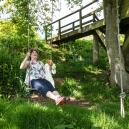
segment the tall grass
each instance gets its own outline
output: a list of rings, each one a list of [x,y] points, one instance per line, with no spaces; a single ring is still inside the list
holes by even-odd
[[[13,84],[15,85],[16,95],[17,97],[13,100],[4,99],[0,99],[0,129],[128,129],[129,127],[128,116],[129,118],[129,110],[128,112],[129,106],[128,102],[129,100],[129,95],[125,99],[125,119],[121,118],[120,113],[119,91],[117,86],[110,87],[108,80],[109,75],[108,74],[109,65],[107,59],[106,54],[103,48],[100,49],[99,63],[93,64],[92,61],[92,41],[77,40],[76,42],[71,42],[67,44],[63,44],[60,49],[54,48],[53,52],[53,60],[57,67],[57,73],[54,77],[64,78],[64,80],[61,84],[57,89],[62,95],[70,96],[78,99],[82,99],[89,102],[89,106],[82,107],[71,105],[61,106],[57,107],[53,101],[47,104],[34,103],[30,103],[28,99],[19,95],[24,91],[22,90],[18,90],[16,83],[8,83],[12,86],[7,88],[13,88]],[[10,74],[16,76],[10,76],[9,81],[15,77],[19,78],[19,86],[23,87],[23,75],[25,72],[18,74],[19,68],[15,67],[15,71]],[[44,47],[47,53],[45,56],[47,57],[50,48],[45,45]],[[17,61],[15,59],[12,66],[16,66]],[[5,68],[0,71],[6,73]],[[42,60],[46,61],[46,57]],[[42,48],[39,48],[41,53]],[[23,52],[20,56],[23,57]],[[3,97],[5,95],[1,93]],[[43,52],[41,55],[44,56]],[[20,57],[19,61],[22,59]],[[8,71],[11,69],[7,69]],[[0,59],[3,60],[3,58]],[[13,71],[13,69],[10,70]]]
[[[119,103],[105,103],[101,105],[95,106],[97,107],[89,111],[86,107],[81,108],[74,106],[69,105],[63,106],[55,106],[55,103],[51,102],[48,104],[44,104],[44,105],[37,103],[30,103],[29,101],[25,100],[21,100],[19,99],[12,102],[8,102],[0,99],[0,129],[66,129],[64,128],[71,129],[121,129],[128,129],[129,127],[128,116],[129,118],[129,113],[126,113],[126,118],[122,119],[119,114]]]

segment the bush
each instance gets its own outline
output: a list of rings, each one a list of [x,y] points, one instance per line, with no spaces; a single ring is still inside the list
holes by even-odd
[[[7,49],[1,49],[0,58],[0,87],[1,91],[0,89],[0,94],[4,96],[8,96],[13,95],[17,93],[22,91],[23,89],[23,76],[24,72],[20,71],[19,66],[20,66],[21,58],[20,58],[18,53],[17,51],[13,51],[6,48]]]

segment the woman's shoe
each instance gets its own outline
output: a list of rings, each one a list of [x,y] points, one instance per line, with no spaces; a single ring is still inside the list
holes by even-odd
[[[66,98],[66,99],[65,103],[69,103],[70,101],[70,97]]]
[[[70,101],[70,97],[67,98],[65,97],[63,102],[60,103],[60,105],[64,105],[69,103]]]
[[[59,104],[60,106],[62,102],[63,104],[66,98],[64,97],[59,97],[60,98],[57,98],[56,102],[55,100],[57,107]]]

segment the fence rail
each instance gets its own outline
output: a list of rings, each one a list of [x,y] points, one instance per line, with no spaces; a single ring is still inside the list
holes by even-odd
[[[98,0],[96,0],[90,3],[78,10],[72,13],[57,20],[46,26],[45,27],[45,38],[47,42],[48,38],[48,31],[46,31],[51,29],[49,28],[53,28],[54,24],[56,24],[57,22],[58,26],[56,30],[57,31],[58,31],[57,35],[59,38],[57,39],[61,40],[61,36],[65,34],[69,33],[77,29],[81,29],[79,30],[83,29],[81,28],[87,25],[92,24],[94,22],[99,21],[99,19],[96,14],[102,10],[104,9],[101,7],[100,7],[93,11],[85,15],[82,15],[82,11],[88,7],[96,2],[98,2]],[[79,17],[79,18],[67,24],[63,25],[60,24],[63,22],[63,20],[67,20],[65,19],[67,18],[74,15],[75,13],[77,16],[77,12]]]

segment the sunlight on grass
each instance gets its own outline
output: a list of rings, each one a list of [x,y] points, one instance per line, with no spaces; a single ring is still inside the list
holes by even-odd
[[[103,99],[103,95],[98,93],[98,97],[101,101]]]
[[[48,107],[44,105],[43,107],[42,105],[38,103],[34,103],[33,106],[34,107],[38,109],[42,109],[44,111],[48,110]]]
[[[40,101],[36,102],[31,102],[27,99],[22,96],[18,96],[17,92],[14,100],[9,101],[8,95],[7,95],[6,99],[0,99],[0,129],[66,129],[64,128],[73,129],[129,129],[129,97],[125,99],[125,114],[126,116],[123,120],[120,115],[120,109],[119,94],[116,86],[114,87],[109,87],[109,79],[108,81],[109,73],[109,67],[108,60],[106,55],[106,51],[100,47],[101,51],[99,54],[99,62],[94,65],[92,61],[93,53],[93,45],[92,41],[82,41],[78,40],[77,42],[72,42],[67,44],[63,44],[59,47],[53,48],[53,61],[56,61],[57,71],[57,74],[53,76],[59,78],[64,81],[59,82],[59,86],[57,89],[61,95],[68,96],[72,98],[70,103],[66,105],[62,106],[56,106],[54,101],[47,103],[40,103]],[[25,73],[21,73],[19,76],[19,64],[17,68],[18,63],[12,56],[10,61],[8,57],[6,60],[4,58],[4,62],[13,61],[13,63],[9,62],[10,66],[17,65],[12,69],[13,73],[9,76],[13,77],[13,74],[15,74],[19,77],[18,83],[16,85],[16,81],[11,78],[7,78],[7,86],[14,86],[12,87],[4,87],[6,92],[8,88],[8,92],[11,93],[9,89],[18,90],[17,87],[19,85],[23,85],[23,78]],[[50,51],[50,45],[46,44],[42,45],[42,41],[39,48],[40,56],[44,63],[45,63],[48,58]],[[20,63],[23,58],[25,54],[21,53],[20,58],[21,56]],[[6,96],[4,91],[1,97]],[[10,73],[10,68],[9,70],[5,73]],[[17,91],[22,94],[22,90]],[[5,63],[7,67],[9,63]],[[14,70],[18,70],[17,74]],[[15,83],[8,83],[13,82]]]
[[[72,78],[66,78],[67,83],[70,85],[75,85],[76,83],[76,81]]]
[[[95,67],[91,65],[87,66],[83,69],[86,70],[88,72],[96,74],[98,74],[102,73],[102,70],[97,68],[98,67]]]
[[[83,94],[82,96],[82,93],[76,90],[73,90],[73,94],[75,98],[82,98]]]
[[[110,116],[108,115],[104,112],[98,111],[100,112],[95,113],[97,112],[95,111],[94,110],[91,116],[91,120],[94,124],[95,125],[97,126],[95,127],[101,127],[105,129],[114,129],[114,126],[116,128],[117,127],[118,129],[119,126],[118,121],[113,117],[115,116]]]
[[[54,103],[43,104],[35,103],[31,103],[24,100],[15,100],[11,102],[11,106],[9,102],[3,101],[0,100],[1,109],[0,128],[1,129],[48,129],[46,128],[53,129],[67,128],[78,129],[126,129],[129,127],[128,118],[129,114],[125,114],[128,115],[124,120],[120,118],[119,110],[119,106],[118,103],[104,103],[100,105],[96,105],[96,109],[95,107],[91,109],[90,110],[85,107],[81,107],[71,105],[61,106],[57,106],[56,107]],[[6,107],[7,105],[8,109],[4,110],[4,105]]]

